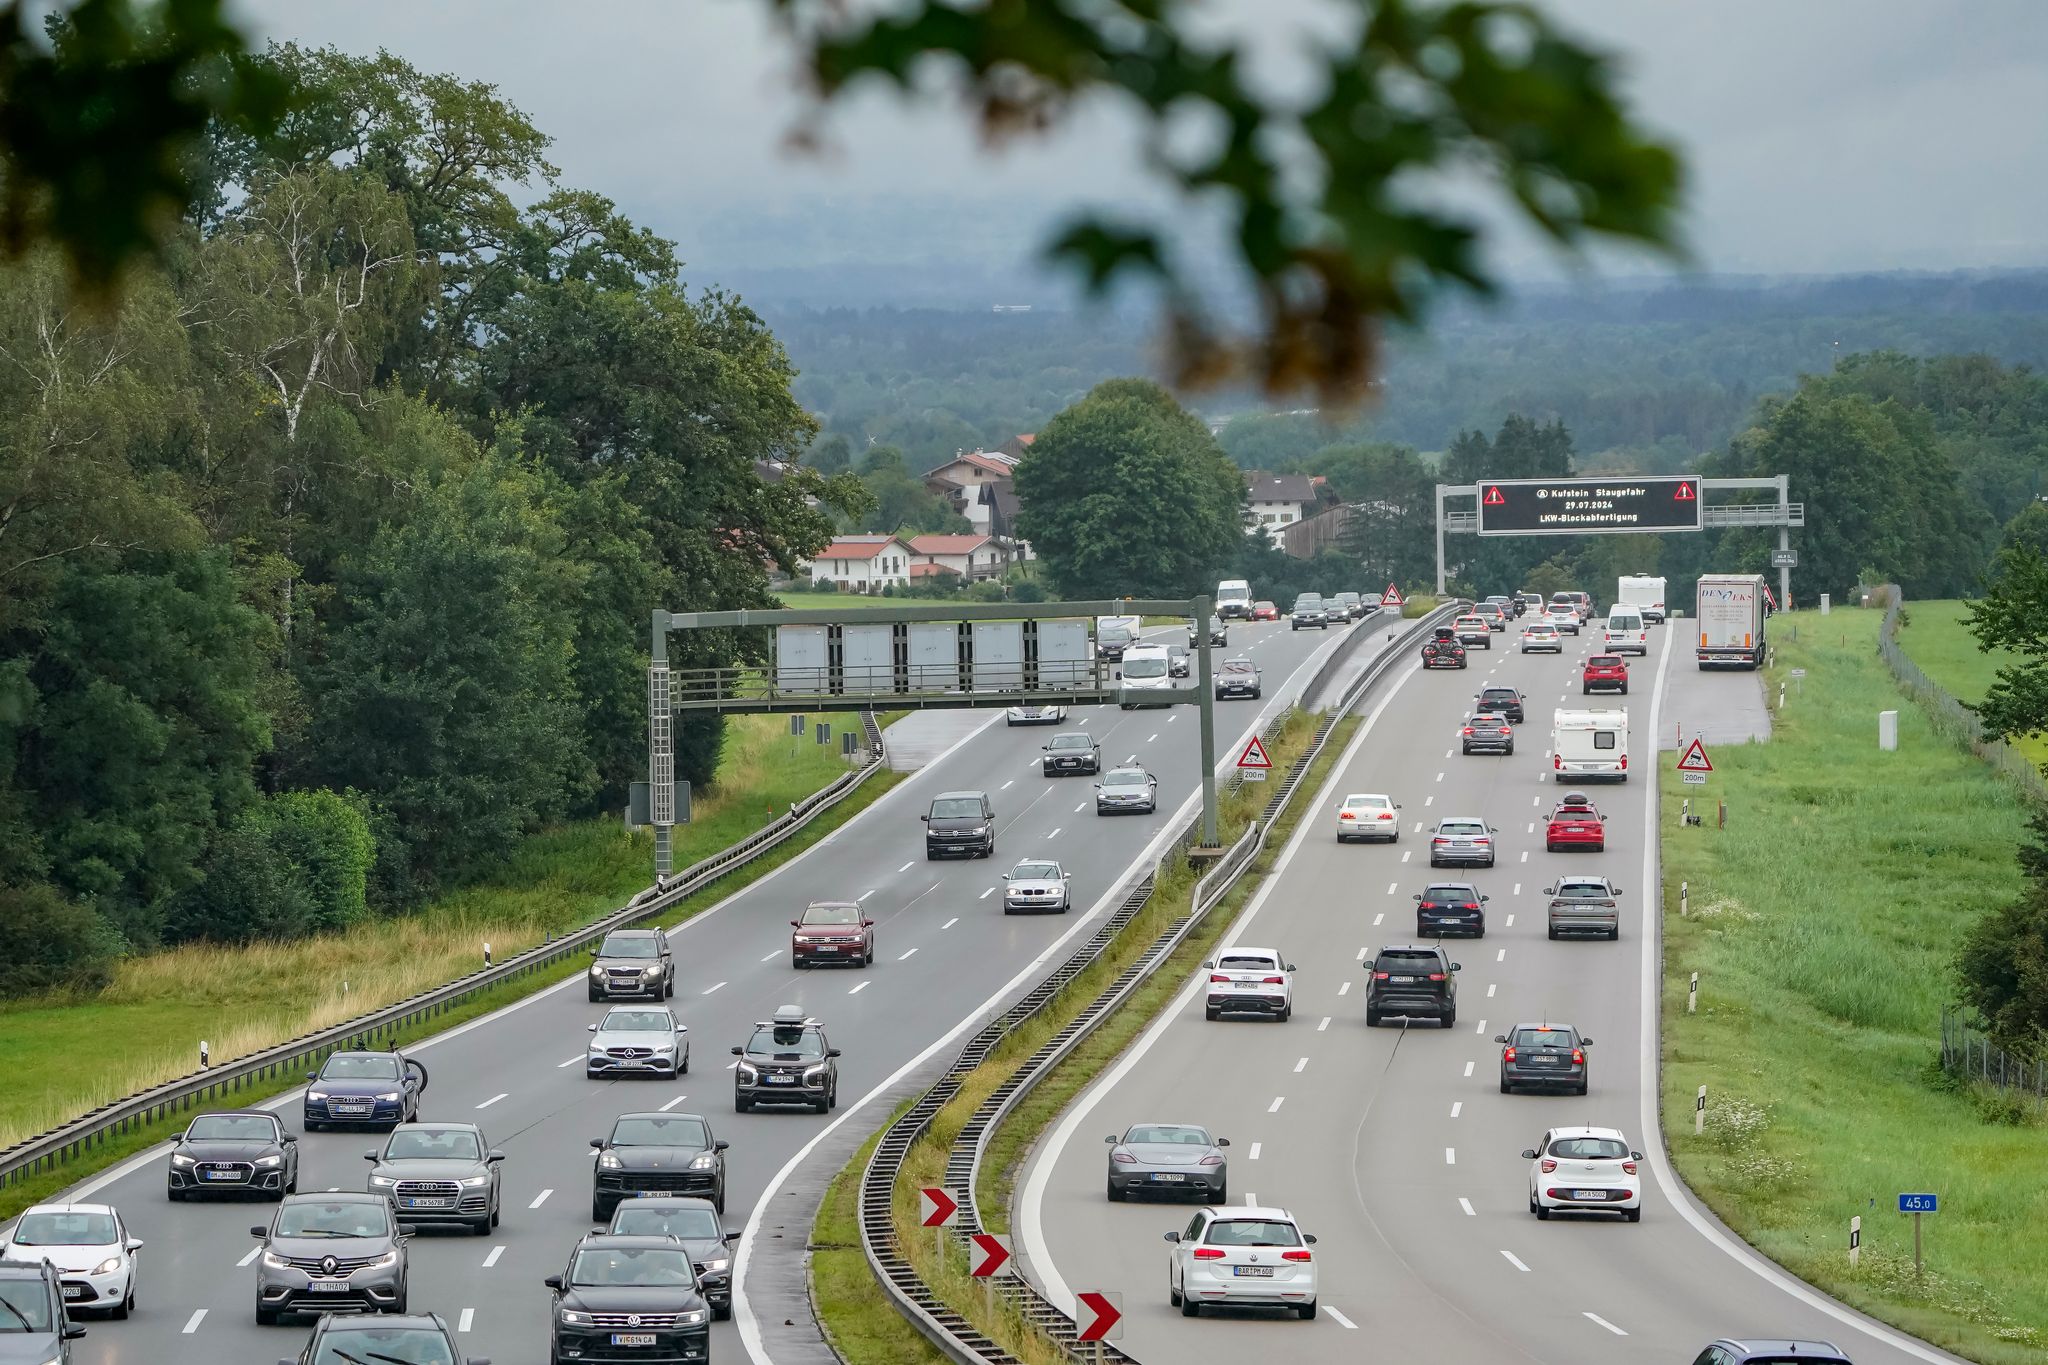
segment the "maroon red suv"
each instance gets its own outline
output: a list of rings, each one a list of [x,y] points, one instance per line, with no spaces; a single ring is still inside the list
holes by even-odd
[[[872,965],[875,953],[874,920],[865,918],[859,903],[821,901],[809,904],[800,918],[792,921],[791,964],[797,968],[821,964]]]
[[[1625,695],[1628,691],[1628,667],[1618,655],[1597,654],[1588,657],[1582,670],[1582,696],[1598,690],[1613,690]]]

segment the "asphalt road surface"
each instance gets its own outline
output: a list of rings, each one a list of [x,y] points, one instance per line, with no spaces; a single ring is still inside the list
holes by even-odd
[[[1542,824],[1561,791],[1548,768],[1550,710],[1584,704],[1576,678],[1587,644],[1562,655],[1476,654],[1468,672],[1398,670],[1365,701],[1367,720],[1233,940],[1278,949],[1297,965],[1292,1022],[1204,1020],[1199,972],[1154,1026],[1055,1126],[1022,1183],[1016,1228],[1032,1273],[1059,1304],[1088,1289],[1122,1290],[1126,1317],[1122,1348],[1143,1362],[1419,1361],[1437,1365],[1587,1365],[1687,1361],[1718,1335],[1832,1339],[1862,1365],[1954,1359],[1859,1316],[1760,1261],[1682,1192],[1657,1142],[1645,1079],[1654,1075],[1654,941],[1643,920],[1655,907],[1649,770],[1622,786],[1586,786],[1608,818],[1606,852],[1546,853]],[[1190,1210],[1167,1202],[1107,1202],[1105,1137],[1135,1122],[1198,1123],[1229,1139],[1229,1200],[1288,1207],[1318,1239],[1319,1318],[1243,1310],[1186,1319],[1168,1305],[1166,1232],[1186,1226]],[[1445,940],[1461,969],[1456,1025],[1364,1026],[1362,960],[1382,945],[1417,941],[1412,895],[1431,879],[1469,880],[1490,896],[1484,938]],[[1648,1156],[1642,1222],[1564,1214],[1540,1223],[1527,1210],[1527,1162],[1519,1154],[1553,1125],[1618,1127]],[[1588,1097],[1499,1094],[1497,1032],[1543,1019],[1573,1023],[1593,1039]],[[1561,873],[1605,873],[1625,888],[1620,941],[1547,940],[1544,888]],[[1513,757],[1460,756],[1456,729],[1480,682],[1521,686],[1530,708]],[[1452,815],[1483,816],[1500,829],[1494,870],[1429,869],[1427,824]],[[1660,673],[1693,665],[1662,627],[1627,699],[1635,760],[1654,763]],[[1336,844],[1333,814],[1344,792],[1385,791],[1406,806],[1398,845]],[[1756,688],[1751,674],[1707,674],[1699,687]]]
[[[1037,765],[1049,727],[1005,727],[1000,714],[810,851],[682,927],[673,938],[680,978],[673,1006],[689,1030],[693,1070],[677,1080],[587,1080],[582,1069],[587,1025],[603,1014],[575,979],[412,1049],[431,1070],[422,1118],[479,1122],[491,1144],[505,1149],[502,1226],[488,1238],[425,1230],[411,1240],[410,1309],[441,1312],[462,1335],[464,1350],[510,1365],[546,1359],[549,1296],[541,1278],[562,1270],[575,1239],[590,1228],[591,1138],[606,1133],[617,1113],[656,1109],[700,1113],[729,1141],[727,1227],[743,1228],[758,1197],[806,1144],[983,1010],[1103,909],[1103,900],[1145,848],[1178,820],[1199,771],[1195,708],[1076,708],[1069,723],[1095,733],[1111,763],[1135,756],[1161,779],[1157,816],[1097,818],[1089,780],[1045,780]],[[139,1255],[137,1314],[127,1322],[92,1320],[73,1352],[76,1365],[202,1365],[274,1361],[300,1351],[306,1327],[256,1327],[252,1224],[269,1222],[270,1203],[234,1201],[169,1204],[162,1146],[86,1183],[68,1197],[114,1203],[147,1246]],[[825,1022],[832,1044],[842,1049],[839,1113],[733,1112],[728,1049],[781,1003],[796,1003]],[[1291,697],[1344,632],[1292,633],[1284,624],[1234,624],[1224,658],[1246,652],[1264,668],[1265,699],[1218,704],[1218,753],[1227,763],[1260,717]],[[809,900],[857,897],[878,922],[877,964],[867,970],[792,970],[787,921]],[[986,788],[998,812],[997,855],[988,861],[926,862],[918,814],[937,791]],[[999,878],[1021,857],[1056,855],[1072,873],[1076,911],[1068,916],[1003,917]],[[302,1138],[301,1192],[363,1188],[374,1134],[321,1132]],[[745,1349],[734,1322],[714,1327],[714,1356],[731,1361]],[[297,1093],[275,1103],[295,1132],[300,1128]],[[870,1129],[884,1115],[871,1105],[850,1119]]]

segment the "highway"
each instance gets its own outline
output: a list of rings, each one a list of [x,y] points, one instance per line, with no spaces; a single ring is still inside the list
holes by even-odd
[[[751,1208],[828,1126],[850,1122],[870,1130],[884,1115],[869,1101],[1044,966],[1039,964],[1101,912],[1123,872],[1181,819],[1198,771],[1196,711],[1187,705],[1166,710],[1075,709],[1068,722],[1098,736],[1107,763],[1137,757],[1160,778],[1161,811],[1153,817],[1097,818],[1090,780],[1043,779],[1037,761],[1051,727],[1005,727],[1001,713],[811,850],[683,925],[672,936],[680,975],[673,1006],[690,1031],[693,1071],[675,1081],[585,1079],[586,1024],[602,1015],[576,978],[410,1049],[431,1071],[421,1118],[479,1122],[491,1144],[505,1149],[502,1226],[488,1238],[425,1229],[410,1242],[410,1309],[440,1312],[461,1333],[464,1350],[509,1365],[546,1359],[549,1296],[541,1278],[561,1270],[576,1238],[590,1229],[591,1140],[620,1112],[659,1109],[706,1114],[716,1135],[729,1140],[727,1227],[748,1226]],[[229,1361],[267,1362],[298,1353],[306,1327],[257,1328],[251,1224],[268,1223],[273,1204],[238,1200],[168,1204],[163,1146],[84,1183],[66,1197],[116,1204],[140,1238],[137,1315],[127,1323],[92,1320],[73,1352],[77,1365],[215,1365]],[[728,1049],[781,1003],[797,1003],[826,1023],[832,1044],[843,1050],[838,1113],[733,1112]],[[1246,652],[1264,668],[1264,700],[1218,703],[1218,753],[1227,763],[1261,717],[1290,700],[1345,631],[1292,633],[1285,624],[1233,624],[1224,658]],[[871,970],[792,970],[787,921],[809,900],[857,897],[878,922],[877,961]],[[988,861],[926,862],[918,816],[937,791],[986,788],[997,806],[997,855]],[[1073,875],[1075,914],[1005,918],[998,893],[1002,872],[1029,854],[1056,855]],[[302,1137],[301,1192],[362,1188],[376,1134],[323,1132]],[[713,1352],[720,1359],[767,1358],[752,1322],[745,1246],[736,1322],[716,1325]],[[298,1092],[272,1104],[300,1131]]]
[[[1381,1359],[1447,1365],[1602,1365],[1690,1360],[1716,1336],[1793,1336],[1833,1340],[1861,1365],[1953,1360],[1834,1303],[1755,1256],[1682,1192],[1657,1138],[1654,1113],[1656,962],[1653,791],[1660,700],[1666,672],[1691,667],[1682,635],[1660,627],[1628,697],[1582,699],[1576,672],[1590,639],[1558,656],[1475,652],[1467,672],[1397,670],[1362,703],[1367,718],[1231,940],[1280,950],[1297,966],[1292,1022],[1204,1021],[1199,971],[1154,1025],[1055,1125],[1020,1184],[1016,1241],[1038,1283],[1061,1305],[1090,1289],[1124,1292],[1125,1351],[1140,1361],[1325,1362]],[[1182,1316],[1168,1304],[1166,1232],[1187,1226],[1189,1209],[1161,1201],[1107,1202],[1103,1137],[1136,1122],[1194,1123],[1230,1139],[1229,1200],[1289,1208],[1317,1238],[1320,1316],[1307,1322],[1266,1310]],[[1490,897],[1484,938],[1445,940],[1460,965],[1456,1025],[1364,1026],[1364,958],[1382,945],[1417,941],[1412,894],[1433,879],[1474,881]],[[1626,705],[1639,776],[1622,786],[1587,786],[1608,818],[1606,852],[1546,853],[1542,823],[1562,790],[1549,773],[1549,714],[1558,705]],[[1619,1128],[1648,1156],[1642,1222],[1566,1214],[1541,1223],[1527,1211],[1528,1149],[1551,1127],[1581,1124]],[[1592,1038],[1588,1097],[1499,1093],[1497,1032],[1544,1019],[1573,1023]],[[1605,873],[1625,889],[1620,941],[1547,940],[1544,889],[1560,873]],[[1460,756],[1456,729],[1481,682],[1521,686],[1530,711],[1513,757]],[[1429,869],[1426,826],[1444,815],[1481,815],[1500,829],[1495,870]],[[1406,806],[1398,845],[1336,844],[1333,814],[1344,792],[1385,791]],[[1755,686],[1749,675],[1714,675],[1700,686]]]

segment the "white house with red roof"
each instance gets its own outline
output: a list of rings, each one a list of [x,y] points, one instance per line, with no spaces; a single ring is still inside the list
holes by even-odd
[[[904,586],[910,582],[915,553],[905,541],[895,535],[870,534],[838,537],[817,554],[809,565],[812,585],[817,586],[842,586],[854,591],[875,592],[888,585]]]
[[[992,536],[978,533],[934,534],[914,536],[908,543],[917,558],[912,568],[929,565],[948,570],[969,581],[999,576],[1008,557],[1003,545]]]

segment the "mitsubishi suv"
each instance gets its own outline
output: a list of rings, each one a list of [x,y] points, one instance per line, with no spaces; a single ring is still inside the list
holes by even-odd
[[[591,1003],[611,998],[643,996],[660,1000],[674,996],[677,969],[664,931],[657,929],[620,929],[612,931],[593,952],[594,960],[589,970],[588,996]]]
[[[829,1046],[822,1024],[795,1005],[778,1006],[771,1020],[758,1021],[746,1045],[732,1047],[732,1054],[739,1059],[734,1067],[736,1112],[748,1113],[758,1104],[804,1104],[822,1114],[836,1105],[837,1060],[841,1050]]]

